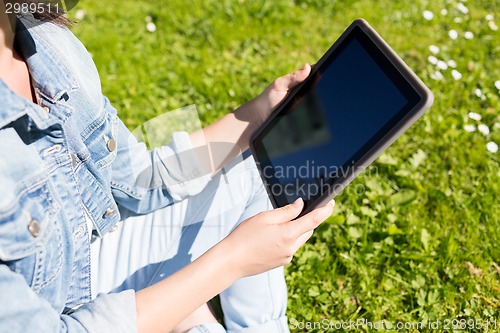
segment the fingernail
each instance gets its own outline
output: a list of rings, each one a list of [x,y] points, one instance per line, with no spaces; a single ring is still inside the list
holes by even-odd
[[[334,208],[335,206],[335,200],[333,199],[328,203]]]
[[[300,197],[294,201],[292,205],[296,207],[300,207],[302,205],[303,199]]]

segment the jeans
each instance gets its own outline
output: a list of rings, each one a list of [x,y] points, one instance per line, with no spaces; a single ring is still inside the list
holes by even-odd
[[[140,290],[162,280],[187,265],[225,237],[242,221],[261,212],[272,208],[251,154],[246,153],[234,160],[215,175],[201,193],[146,215],[132,216],[125,217],[115,230],[94,241],[91,246],[92,294],[94,298],[99,293],[117,292],[128,289]],[[257,332],[262,333],[289,332],[286,315],[287,293],[282,266],[264,273],[240,279],[227,289],[220,293],[221,304],[224,315],[225,328],[219,324],[208,324],[195,327],[189,332]]]

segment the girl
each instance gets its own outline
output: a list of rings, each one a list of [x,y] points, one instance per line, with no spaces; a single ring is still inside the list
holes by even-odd
[[[261,95],[204,129],[194,133],[175,133],[171,144],[150,151],[135,139],[117,116],[116,111],[102,94],[98,74],[89,54],[64,24],[68,21],[48,10],[48,6],[41,3],[16,14],[12,5],[0,0],[0,187],[0,331],[11,332],[240,332],[288,332],[286,316],[286,291],[282,266],[290,261],[294,253],[311,235],[314,229],[333,212],[333,202],[294,221],[304,205],[300,199],[291,205],[272,210],[252,159],[245,151],[251,134],[266,118],[292,87],[306,78],[310,71],[309,66],[274,81]],[[225,326],[219,325],[206,303],[218,293],[221,299]],[[236,148],[221,152],[207,149],[217,142],[230,143]],[[206,155],[218,156],[214,167],[207,167]]]

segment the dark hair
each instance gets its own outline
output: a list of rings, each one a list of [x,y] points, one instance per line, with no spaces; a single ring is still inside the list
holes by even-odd
[[[58,25],[63,26],[70,26],[76,23],[68,18],[64,10],[63,6],[57,6],[57,10],[54,9],[53,1],[41,0],[25,0],[25,2],[29,4],[33,3],[37,5],[37,8],[39,8],[38,6],[45,8],[45,10],[38,12],[32,13],[35,19],[46,22],[51,22]],[[75,4],[79,1],[63,1],[66,2],[71,2]]]

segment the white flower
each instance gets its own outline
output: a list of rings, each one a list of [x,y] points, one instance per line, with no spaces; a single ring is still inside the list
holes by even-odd
[[[473,39],[474,35],[472,32],[468,31],[464,33],[464,38],[467,39]]]
[[[440,13],[443,15],[447,15],[448,13],[447,9],[443,8]]]
[[[434,54],[435,54],[439,53],[440,49],[439,47],[434,45],[430,45],[429,48],[429,50]]]
[[[432,12],[428,10],[424,10],[423,13],[424,20],[425,19],[429,21],[432,20],[434,16],[433,12]]]
[[[458,38],[458,32],[455,30],[453,29],[449,31],[448,34],[450,38],[454,40]]]
[[[148,22],[150,23],[147,23],[146,28],[149,32],[155,32],[157,28],[156,29],[156,25],[152,22]]]
[[[497,31],[498,29],[498,28],[497,24],[493,21],[489,21],[488,24],[489,28],[494,31]]]
[[[480,88],[476,88],[474,91],[474,94],[479,98],[484,101],[485,99],[486,101],[486,96],[485,96]]]
[[[440,71],[435,71],[434,73],[430,75],[431,78],[435,80],[438,80],[439,81],[444,79],[444,77]]]
[[[487,150],[493,153],[496,153],[498,150],[498,145],[494,142],[488,142],[486,145]]]
[[[464,20],[460,17],[455,17],[454,20],[455,23],[462,23],[463,21]]]
[[[456,61],[450,59],[447,63],[449,67],[454,68],[458,67],[457,66],[457,65]]]
[[[469,118],[477,121],[481,120],[481,115],[477,113],[473,112],[469,112],[468,114]]]
[[[451,73],[453,78],[456,80],[460,80],[462,78],[462,74],[458,71],[455,69],[453,69]]]
[[[446,70],[448,67],[447,63],[441,60],[439,60],[436,65],[439,69],[444,70]]]
[[[432,55],[428,57],[428,60],[431,64],[436,65],[437,65],[438,61],[438,59],[434,56]]]
[[[496,80],[494,84],[497,89],[500,90],[500,80]]]
[[[491,132],[490,131],[488,126],[484,124],[480,124],[479,126],[478,124],[478,130],[485,135],[487,135]]]
[[[476,129],[474,125],[464,125],[464,130],[467,132],[474,132]]]
[[[488,22],[489,21],[493,20],[494,16],[492,13],[489,13],[489,14],[485,16],[485,18]]]
[[[81,20],[83,19],[85,15],[85,11],[82,9],[80,9],[75,12],[75,17],[77,20]]]
[[[469,10],[464,4],[459,2],[457,5],[457,9],[463,13],[464,14],[468,14]]]

